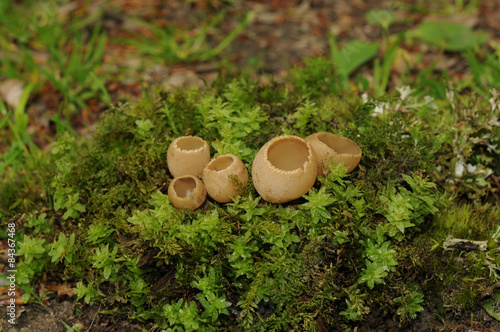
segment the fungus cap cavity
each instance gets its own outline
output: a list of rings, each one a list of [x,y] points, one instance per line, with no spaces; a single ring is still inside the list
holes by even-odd
[[[206,142],[202,139],[198,137],[192,136],[185,136],[187,137],[182,137],[177,140],[176,145],[179,149],[186,151],[196,151],[203,148],[205,146]]]
[[[168,190],[168,194],[172,205],[177,208],[181,208],[194,210],[202,205],[206,198],[207,193],[204,185],[202,181],[196,177],[191,175],[186,175],[188,176],[183,176],[174,178],[169,185]]]
[[[192,136],[181,136],[172,141],[167,151],[167,165],[170,172],[173,177],[177,177],[187,175],[192,175],[200,178],[204,168],[210,160],[210,150],[207,142],[200,137]]]
[[[309,189],[313,186],[317,175],[317,161],[311,145],[303,139],[297,136],[289,135],[283,135],[275,138],[266,143],[259,151],[254,160],[252,167],[252,177],[254,186],[263,199],[272,203],[284,203],[298,198],[307,193]]]
[[[174,185],[174,189],[178,197],[183,198],[187,198],[192,196],[192,194],[196,188],[197,184],[193,178],[189,177],[183,177],[185,178],[180,178],[175,181]]]
[[[328,166],[331,161],[336,165],[343,163],[345,167],[347,167],[346,173],[350,173],[360,162],[362,154],[362,150],[355,142],[348,138],[327,132],[317,132],[306,137],[305,140],[310,143],[317,160],[318,174],[320,176],[325,176],[328,172]]]
[[[304,170],[306,164],[310,159],[311,154],[309,148],[306,143],[292,137],[286,140],[277,141],[270,145],[267,152],[267,159],[273,167],[281,171],[290,172],[296,171],[300,169]]]
[[[208,169],[212,171],[222,171],[230,167],[234,162],[234,160],[232,156],[226,155],[227,156],[222,156],[216,159],[215,159],[207,165]]]
[[[349,139],[340,136],[332,135],[328,133],[320,133],[316,136],[318,140],[339,154],[360,154],[361,150],[359,146]]]
[[[241,183],[244,187],[248,182],[249,178],[247,170],[241,159],[234,155],[230,154],[226,154],[217,157],[208,163],[203,172],[203,180],[208,194],[215,200],[221,203],[225,203],[233,201],[232,197],[237,196],[241,194],[241,190],[237,188],[231,176],[235,176]]]

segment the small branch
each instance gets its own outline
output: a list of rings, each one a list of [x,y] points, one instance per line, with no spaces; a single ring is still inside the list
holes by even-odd
[[[475,250],[482,251],[486,251],[487,247],[487,241],[475,241],[463,239],[457,239],[450,235],[448,235],[448,236],[443,243],[443,248],[446,250],[451,250],[454,248],[461,249],[459,250],[471,251]]]
[[[489,177],[491,177],[498,189],[499,191],[500,189],[500,182],[498,177],[493,174]],[[496,194],[495,189],[492,189],[491,192],[496,201],[498,206],[500,206],[500,200]]]
[[[498,177],[493,174],[492,173],[491,177],[495,183],[498,189],[500,190],[500,182]]]

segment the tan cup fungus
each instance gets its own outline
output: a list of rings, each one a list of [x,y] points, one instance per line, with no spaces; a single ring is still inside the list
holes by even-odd
[[[311,145],[317,158],[317,162],[318,176],[325,176],[328,172],[328,167],[330,160],[336,165],[343,162],[344,166],[348,168],[346,173],[350,173],[360,162],[362,154],[361,148],[353,141],[345,137],[326,132],[317,132],[305,138]]]
[[[267,201],[273,203],[284,203],[298,198],[307,193],[310,188],[314,185],[317,174],[317,165],[314,153],[310,144],[303,139],[299,137],[291,135],[287,135],[277,137],[266,143],[258,152],[254,160],[252,168],[252,173],[253,183],[258,193]]]
[[[173,140],[168,149],[167,154],[167,164],[170,172],[173,177],[177,177],[187,175],[192,175],[199,178],[202,174],[203,170],[210,160],[210,150],[206,141],[199,137],[193,136],[182,136]]]
[[[174,178],[169,185],[168,189],[168,193],[170,200],[171,204],[176,208],[180,208],[194,210],[202,205],[206,198],[207,192],[202,181],[196,177],[191,175],[186,175],[188,176],[183,176]]]
[[[247,185],[249,177],[247,169],[241,160],[237,156],[230,154],[226,154],[213,159],[207,165],[203,171],[203,181],[209,195],[216,201],[220,203],[232,202],[232,196],[240,195],[241,193],[235,186],[235,182],[228,177],[231,175],[236,175],[243,185]]]

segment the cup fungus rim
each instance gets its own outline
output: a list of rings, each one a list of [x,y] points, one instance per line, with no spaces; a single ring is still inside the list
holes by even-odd
[[[195,181],[200,179],[192,175],[181,175],[183,176],[179,176],[172,179],[171,184],[173,188],[173,192],[175,193],[176,198],[184,201],[188,201],[193,199],[193,197],[192,195],[188,196],[179,196],[177,191],[175,187],[176,186],[176,182],[188,178],[192,180],[194,182],[195,186],[193,190],[193,192],[199,186],[199,182]]]
[[[362,150],[357,143],[350,139],[350,138],[332,133],[326,132],[318,132],[313,134],[315,139],[321,144],[330,149],[334,151],[339,155],[343,155],[360,156],[362,155]],[[320,136],[330,136],[328,135],[332,135],[341,140],[346,141],[349,143],[349,147],[351,147],[356,150],[358,151],[354,152],[338,152],[337,150],[320,139]]]
[[[212,172],[218,173],[226,171],[232,167],[236,163],[239,158],[236,155],[232,154],[225,154],[216,157],[209,161],[205,168],[207,171]],[[231,163],[222,169],[214,169],[210,168],[211,164],[223,158],[229,158],[231,159]]]
[[[204,149],[208,148],[208,145],[206,141],[202,138],[198,136],[189,135],[187,136],[181,136],[174,139],[171,144],[173,144],[174,148],[185,153],[196,153],[201,151]],[[201,141],[202,145],[198,148],[194,149],[185,149],[179,146],[178,144],[181,139],[189,139],[195,139]]]
[[[264,158],[265,163],[275,171],[282,174],[290,174],[290,175],[302,172],[303,173],[306,171],[307,163],[313,163],[314,153],[313,149],[309,142],[298,136],[294,135],[281,135],[272,139],[265,144],[261,152],[264,154]],[[269,159],[269,150],[275,142],[280,140],[293,140],[297,142],[305,144],[308,152],[307,158],[301,166],[296,168],[292,170],[286,170],[276,167]]]

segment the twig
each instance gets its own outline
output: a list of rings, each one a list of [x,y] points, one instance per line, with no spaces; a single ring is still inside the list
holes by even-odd
[[[90,331],[90,330],[92,327],[95,321],[101,307],[101,305],[100,305],[94,316],[94,317],[88,329],[87,328],[87,332]]]
[[[499,191],[500,189],[500,182],[498,178],[498,177],[493,174],[492,173],[491,177],[498,189]],[[492,190],[493,197],[494,197],[496,201],[498,206],[500,206],[500,200],[494,191]]]
[[[498,189],[500,190],[500,185],[499,178],[493,174],[492,173],[491,177],[495,183]]]

